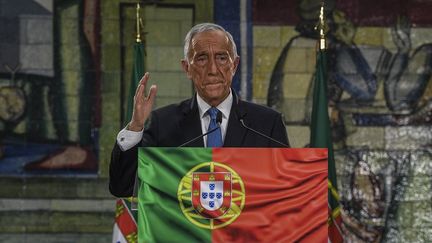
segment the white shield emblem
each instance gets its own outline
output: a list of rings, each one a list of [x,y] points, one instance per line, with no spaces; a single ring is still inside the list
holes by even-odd
[[[225,214],[230,207],[231,203],[231,199],[232,183],[231,179],[232,177],[230,172],[197,172],[192,174],[193,179],[192,186],[192,204],[196,211],[203,216],[207,218],[217,218]]]
[[[224,198],[223,195],[223,181],[200,181],[200,187],[201,191],[200,200],[202,206],[206,209],[210,211],[213,211],[218,209],[222,206]]]

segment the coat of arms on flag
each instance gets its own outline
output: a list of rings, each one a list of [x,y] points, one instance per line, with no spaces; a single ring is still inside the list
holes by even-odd
[[[192,194],[192,200],[193,206],[197,212],[201,215],[206,218],[218,218],[222,216],[226,213],[230,206],[231,202],[231,173],[227,172],[207,173],[200,172],[198,173],[193,173]]]
[[[198,165],[191,169],[183,178],[180,182],[178,190],[178,199],[183,213],[189,221],[198,226],[203,228],[214,229],[220,228],[230,224],[240,215],[245,203],[245,192],[244,185],[239,175],[227,165],[215,162],[206,162]]]

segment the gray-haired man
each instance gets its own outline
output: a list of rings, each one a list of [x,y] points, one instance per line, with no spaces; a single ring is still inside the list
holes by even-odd
[[[289,145],[285,128],[281,114],[266,107],[240,100],[231,87],[232,80],[239,63],[236,46],[231,34],[219,25],[208,23],[195,25],[186,35],[184,49],[185,58],[181,61],[183,69],[188,77],[193,82],[196,94],[190,99],[152,111],[152,106],[154,102],[157,90],[157,86],[151,86],[148,96],[145,95],[145,87],[149,79],[149,73],[145,74],[136,90],[133,115],[127,127],[118,134],[117,140],[112,152],[110,167],[110,190],[113,195],[120,197],[131,196],[137,167],[137,150],[138,146],[149,147],[177,147],[181,145],[193,147],[199,147],[214,146],[214,139],[221,140],[219,144],[225,147],[280,147],[280,143]],[[210,111],[216,111],[218,128],[202,138],[194,139],[211,130],[212,122],[215,118]],[[252,131],[249,127],[272,138],[268,139]]]

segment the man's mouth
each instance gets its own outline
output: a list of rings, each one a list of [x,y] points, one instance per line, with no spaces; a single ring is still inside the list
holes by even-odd
[[[204,83],[204,86],[214,86],[223,84],[223,82],[221,81],[217,81],[213,82],[210,82]]]

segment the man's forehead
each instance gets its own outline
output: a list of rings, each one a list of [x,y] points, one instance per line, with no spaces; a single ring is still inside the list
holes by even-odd
[[[191,42],[192,46],[200,45],[201,44],[215,44],[226,45],[230,46],[230,42],[228,37],[226,33],[222,31],[218,30],[211,30],[209,31],[201,32],[197,34],[193,37]]]

